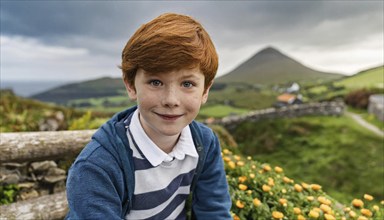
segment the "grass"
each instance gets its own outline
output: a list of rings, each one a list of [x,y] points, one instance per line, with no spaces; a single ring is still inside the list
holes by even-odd
[[[224,90],[216,91],[210,91],[209,98],[207,104],[210,105],[218,104],[223,105],[230,105],[237,108],[244,109],[252,109],[252,110],[268,108],[272,106],[275,101],[278,94],[271,91],[269,89],[265,90],[259,90],[254,88],[246,87],[243,88],[239,86],[233,85],[229,85]]]
[[[286,168],[286,174],[300,181],[320,183],[330,195],[343,202],[348,201],[365,193],[370,193],[381,199],[384,199],[384,179],[384,157],[383,138],[375,135],[363,128],[347,116],[339,117],[314,116],[291,119],[282,119],[271,121],[261,121],[256,123],[246,122],[238,126],[231,134],[239,144],[242,153],[255,156],[258,161],[274,164],[280,164]]]
[[[349,77],[337,82],[335,82],[335,85],[339,86],[343,86],[348,89],[369,88],[379,88],[383,89],[384,87],[384,66],[380,67],[363,72],[357,74],[353,76]]]
[[[245,109],[232,107],[227,105],[211,105],[209,106],[203,106],[200,111],[200,116],[205,117],[210,117],[219,118],[224,117],[231,114],[243,114],[249,112],[249,110]]]

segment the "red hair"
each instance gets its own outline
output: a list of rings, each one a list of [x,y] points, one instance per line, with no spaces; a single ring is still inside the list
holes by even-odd
[[[149,22],[141,26],[128,41],[122,53],[122,62],[121,67],[124,81],[133,86],[137,70],[140,68],[150,73],[158,73],[189,68],[194,68],[198,67],[205,76],[205,88],[208,88],[216,74],[218,66],[218,56],[210,37],[201,24],[189,16],[171,13],[167,13],[161,15]]]

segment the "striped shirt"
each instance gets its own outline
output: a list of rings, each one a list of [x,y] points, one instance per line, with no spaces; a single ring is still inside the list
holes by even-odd
[[[132,209],[125,219],[185,219],[186,215],[185,206],[185,202],[190,192],[190,187],[198,161],[198,155],[195,148],[189,126],[186,126],[182,131],[178,141],[171,153],[167,154],[157,147],[146,134],[140,123],[137,109],[132,118],[127,134],[130,145],[133,152],[133,156],[135,171],[135,186],[133,198]]]

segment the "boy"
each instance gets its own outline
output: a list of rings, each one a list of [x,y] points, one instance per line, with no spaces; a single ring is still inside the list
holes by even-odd
[[[91,141],[80,154],[70,169],[67,182],[67,194],[69,206],[68,219],[186,219],[187,208],[191,208],[193,217],[199,219],[231,219],[230,212],[231,203],[218,140],[212,131],[202,124],[194,121],[202,104],[206,102],[218,65],[218,58],[213,44],[208,34],[200,24],[189,16],[168,13],[160,16],[140,27],[128,42],[123,51],[121,68],[125,85],[130,98],[137,101],[137,106],[118,113],[95,133]],[[191,207],[187,207],[186,202],[190,193],[192,198]]]

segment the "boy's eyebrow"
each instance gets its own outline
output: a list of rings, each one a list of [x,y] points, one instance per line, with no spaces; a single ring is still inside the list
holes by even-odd
[[[198,77],[194,74],[187,74],[189,75],[185,75],[181,76],[181,79],[198,79]]]

